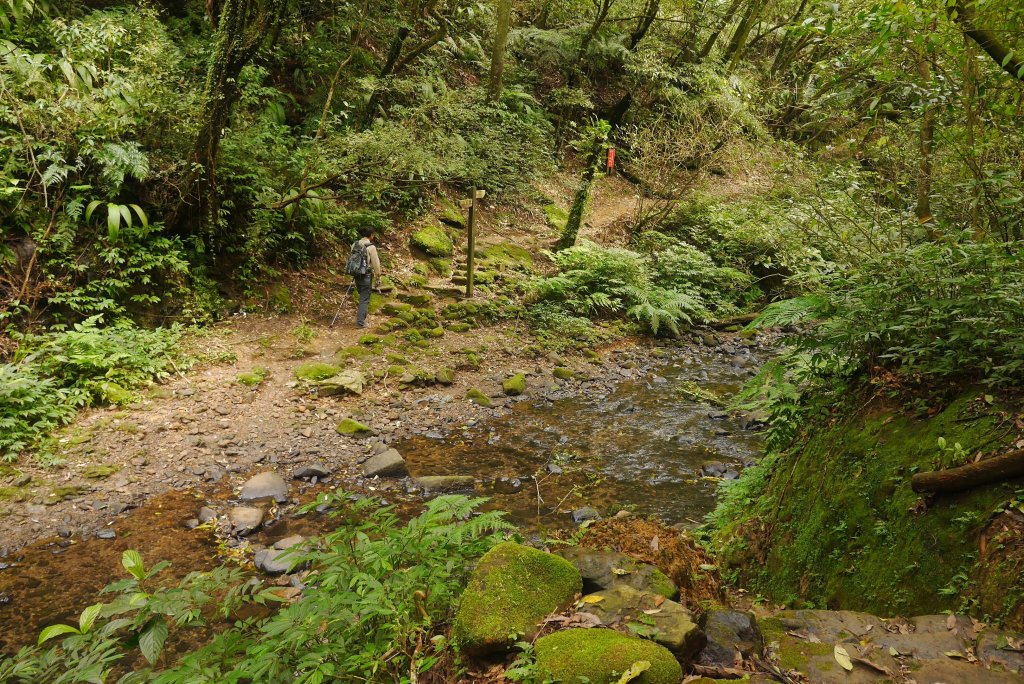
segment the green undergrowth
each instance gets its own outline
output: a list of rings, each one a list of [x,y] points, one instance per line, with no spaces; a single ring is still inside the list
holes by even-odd
[[[772,600],[795,606],[860,610],[880,614],[914,614],[969,609],[977,595],[973,580],[978,561],[979,537],[991,515],[1023,485],[1021,481],[979,487],[960,494],[938,496],[929,502],[910,489],[912,474],[960,465],[977,453],[998,451],[1016,434],[1001,407],[988,404],[995,398],[970,390],[932,415],[911,413],[878,399],[859,411],[852,398],[844,407],[846,417],[815,430],[788,450],[768,456],[727,489],[709,524],[710,540],[721,551],[723,568],[731,577]]]
[[[54,430],[71,422],[80,409],[103,404],[126,404],[138,399],[137,390],[188,365],[188,360],[178,346],[184,331],[179,328],[144,329],[125,321],[106,326],[99,317],[92,317],[68,329],[44,334],[19,336],[20,347],[10,363],[0,365],[0,461],[15,461],[22,452],[36,450],[41,461],[48,462],[52,457],[47,448],[41,448]]]

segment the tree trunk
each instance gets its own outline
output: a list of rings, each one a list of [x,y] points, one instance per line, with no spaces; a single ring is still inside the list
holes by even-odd
[[[495,101],[499,98],[502,91],[506,48],[511,18],[511,0],[497,0],[496,25],[491,62],[488,94],[490,101]]]
[[[955,21],[959,23],[964,34],[973,40],[1006,72],[1017,79],[1024,80],[1024,61],[1009,47],[1000,41],[996,34],[989,30],[978,28],[975,23],[976,19],[975,0],[955,0],[947,9]]]
[[[590,150],[587,155],[586,164],[580,185],[575,195],[563,232],[556,246],[556,250],[560,251],[575,246],[589,199],[593,183],[606,148],[607,137],[610,129],[605,122],[599,121],[591,132]]]
[[[928,236],[931,241],[935,239],[933,218],[930,203],[932,187],[934,140],[935,108],[930,102],[926,101],[923,108],[919,144],[919,158],[915,212],[919,225],[928,227]],[[923,87],[930,89],[932,82],[931,66],[927,52],[922,48],[918,61],[918,73]],[[936,27],[933,22],[932,27],[933,32]]]
[[[218,212],[219,194],[217,183],[217,164],[221,137],[228,124],[233,107],[239,96],[237,81],[241,71],[255,56],[264,42],[275,40],[287,5],[287,0],[226,0],[220,10],[213,56],[208,68],[199,131],[189,156],[190,168],[184,184],[185,191],[167,223],[179,232],[191,232],[204,223],[211,225]]]
[[[701,60],[705,59],[710,54],[722,33],[731,22],[742,4],[743,0],[733,0],[718,24],[716,28],[711,34],[700,51],[698,55]]]
[[[937,471],[914,474],[910,483],[913,491],[920,493],[955,493],[993,482],[1001,482],[1024,476],[1024,448],[1010,453],[958,467]]]
[[[723,62],[728,63],[727,72],[732,72],[738,64],[744,52],[750,32],[759,19],[764,5],[763,0],[751,0],[746,12],[734,33],[723,56]]]

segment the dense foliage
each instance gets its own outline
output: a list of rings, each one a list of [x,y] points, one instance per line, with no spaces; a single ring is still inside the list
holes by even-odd
[[[303,600],[289,603],[278,588],[243,582],[240,571],[226,568],[188,575],[177,587],[161,588],[159,576],[166,562],[146,570],[137,551],[126,551],[122,562],[130,577],[109,586],[104,592],[116,594],[114,600],[86,608],[77,625],[53,625],[40,633],[40,646],[23,648],[14,658],[0,660],[0,681],[31,683],[104,681],[116,666],[131,665],[139,654],[144,659],[121,682],[241,682],[404,681],[411,672],[421,675],[454,667],[452,650],[441,631],[467,579],[470,565],[513,528],[496,513],[476,513],[481,500],[449,495],[431,500],[421,514],[404,523],[377,499],[355,500],[338,494],[322,497],[307,508],[329,505],[338,529],[291,554],[294,565],[310,565]],[[231,618],[244,604],[254,602],[275,607],[267,618],[236,621],[174,664],[163,654],[166,643],[185,636],[184,631],[216,624],[214,618]]]

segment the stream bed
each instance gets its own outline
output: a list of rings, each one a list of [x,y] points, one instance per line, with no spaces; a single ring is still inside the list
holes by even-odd
[[[574,525],[572,513],[590,507],[605,516],[623,509],[688,528],[698,523],[714,506],[720,478],[733,479],[760,456],[762,445],[757,429],[761,424],[749,415],[732,415],[705,399],[716,397],[727,401],[755,371],[760,360],[745,347],[729,347],[680,349],[674,361],[639,379],[621,382],[605,394],[571,394],[563,398],[527,400],[516,405],[512,415],[500,421],[483,421],[443,440],[420,436],[397,445],[413,475],[473,475],[477,480],[477,493],[491,498],[488,507],[506,511],[517,524],[530,528],[558,529]]]
[[[394,445],[405,457],[412,475],[472,475],[476,481],[474,495],[491,497],[486,507],[508,511],[510,518],[527,531],[571,529],[579,518],[598,513],[605,517],[624,509],[682,527],[694,527],[714,506],[719,482],[736,476],[759,457],[762,446],[755,418],[727,413],[714,401],[730,399],[771,352],[731,339],[715,346],[686,345],[656,348],[659,361],[646,374],[613,354],[599,374],[622,378],[618,383],[570,381],[558,389],[520,401],[505,415],[471,419],[445,435],[429,432]],[[234,496],[230,487],[220,486],[215,492],[169,491],[115,521],[116,539],[61,537],[46,539],[0,558],[0,652],[10,653],[33,641],[41,628],[59,621],[73,621],[84,607],[96,601],[100,588],[121,577],[120,556],[127,547],[139,550],[149,565],[164,559],[172,562],[169,579],[180,578],[190,571],[211,569],[218,561],[218,544],[209,531],[187,529],[185,523],[204,503],[223,510]],[[330,518],[322,515],[295,517],[284,515],[248,539],[264,545],[291,534],[316,535],[330,530]],[[339,481],[327,485],[381,495],[411,515],[419,508],[420,492],[397,481],[360,480],[349,487]],[[323,482],[298,498],[305,502],[327,488]]]

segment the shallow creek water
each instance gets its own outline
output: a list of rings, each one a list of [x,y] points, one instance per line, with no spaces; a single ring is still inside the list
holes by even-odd
[[[440,440],[419,437],[398,445],[413,475],[473,475],[478,479],[477,493],[491,497],[489,507],[507,511],[515,522],[528,527],[558,528],[573,525],[571,511],[588,505],[606,516],[624,508],[674,524],[692,526],[713,508],[719,480],[702,477],[702,467],[718,462],[730,477],[757,458],[762,447],[759,435],[750,429],[750,417],[726,415],[724,411],[689,397],[684,388],[696,388],[729,399],[750,376],[758,360],[742,349],[735,355],[705,349],[685,352],[664,367],[642,379],[623,382],[607,393],[521,402],[509,418],[468,427],[458,437]]]
[[[701,468],[712,462],[736,473],[760,455],[760,438],[746,420],[689,397],[684,389],[696,387],[728,399],[752,373],[764,352],[727,344],[717,348],[676,348],[656,371],[596,392],[571,386],[559,391],[563,398],[524,400],[509,415],[469,424],[443,439],[420,437],[395,445],[406,458],[412,475],[473,475],[477,480],[475,494],[491,497],[489,507],[508,511],[513,521],[530,530],[573,527],[572,510],[590,505],[606,516],[624,508],[674,524],[692,526],[713,508],[718,480],[702,477]],[[116,540],[49,538],[0,559],[0,653],[10,653],[33,641],[41,628],[59,621],[73,621],[84,607],[97,601],[97,592],[109,582],[123,577],[120,567],[121,552],[129,547],[141,551],[148,566],[162,559],[173,562],[168,581],[217,564],[217,546],[209,532],[187,530],[183,525],[206,502],[224,510],[232,491],[223,486],[218,493],[168,492],[116,521]],[[328,516],[284,517],[250,540],[265,545],[290,534],[317,535],[330,529]],[[415,511],[419,495],[403,496],[393,488],[383,493],[403,510]],[[312,498],[321,486],[307,492],[304,499]],[[372,480],[355,489],[374,488]]]

